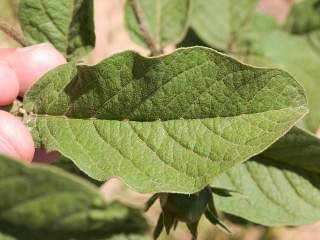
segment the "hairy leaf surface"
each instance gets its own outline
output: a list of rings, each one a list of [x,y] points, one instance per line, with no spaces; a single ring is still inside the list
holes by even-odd
[[[61,239],[65,240],[74,239],[94,239],[111,236],[111,235],[124,232],[141,232],[146,226],[145,221],[136,211],[128,208],[118,203],[107,204],[94,186],[80,179],[53,167],[35,165],[31,166],[15,160],[0,156],[0,229],[4,236],[11,236],[15,239],[28,240],[41,240],[46,239],[51,240]]]
[[[274,144],[266,151],[246,162],[233,168],[215,179],[213,185],[225,188],[239,191],[241,195],[236,194],[232,197],[226,198],[218,196],[214,197],[218,208],[228,213],[236,215],[257,223],[269,226],[282,225],[291,225],[308,224],[320,220],[320,177],[319,173],[320,169],[320,140],[306,132],[294,127],[291,131]]]
[[[129,185],[137,190],[145,192],[196,192],[208,184],[214,176],[220,174],[237,163],[242,162],[262,151],[287,132],[306,112],[306,101],[303,89],[290,75],[280,70],[257,68],[242,64],[233,59],[206,48],[196,47],[178,50],[172,54],[155,58],[145,58],[134,52],[126,52],[115,55],[94,66],[75,66],[71,63],[53,70],[35,85],[25,98],[25,108],[32,113],[29,124],[33,129],[33,135],[44,148],[59,151],[65,156],[73,160],[79,168],[95,179],[105,180],[113,176],[120,177]]]
[[[281,30],[275,20],[260,13],[256,13],[253,7],[253,1],[241,1],[242,4],[247,5],[241,7],[237,4],[228,7],[231,0],[222,2],[213,0],[197,1],[192,19],[192,26],[196,33],[209,45],[236,56],[241,59],[254,65],[279,67],[293,75],[303,86],[306,89],[309,102],[310,113],[301,126],[315,132],[320,125],[320,96],[317,91],[320,77],[319,71],[320,51],[320,21],[318,21],[320,7],[318,1],[310,0],[303,1],[295,6],[291,13],[286,27],[294,33],[304,34],[303,36],[299,36],[290,35],[280,31]],[[233,20],[238,24],[233,38],[231,38],[227,27],[219,23],[223,23],[229,26],[228,20]],[[245,23],[242,23],[239,14],[247,17]],[[216,7],[220,7],[221,11],[216,11]],[[215,21],[206,21],[214,17]],[[245,57],[249,54],[249,60]],[[223,27],[226,31],[218,28]]]
[[[61,1],[51,0],[20,0],[19,12],[18,13],[23,31],[30,40],[34,42],[50,42],[69,59],[79,57],[85,54],[95,46],[95,37],[93,17],[93,0],[65,0]]]
[[[305,88],[308,98],[308,105],[311,111],[303,121],[303,126],[314,132],[320,127],[320,96],[319,92],[320,82],[320,54],[311,46],[307,37],[301,36],[292,36],[283,32],[275,31],[265,35],[263,39],[252,44],[251,47],[250,52],[253,56],[249,57],[249,63],[258,64],[262,66],[275,66],[279,67],[293,75],[303,86]],[[262,58],[263,60],[255,58],[254,55]]]
[[[156,44],[162,48],[170,44],[174,44],[179,42],[184,36],[187,30],[188,26],[191,9],[191,0],[152,0],[154,1],[146,0],[138,0],[141,9],[141,13],[144,18],[146,27],[150,33],[153,40]],[[142,35],[135,15],[131,5],[131,1],[127,0],[125,10],[125,14],[126,26],[132,39],[139,44],[145,45],[144,39]]]

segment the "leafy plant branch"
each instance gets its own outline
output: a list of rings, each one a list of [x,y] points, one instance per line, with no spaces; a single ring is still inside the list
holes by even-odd
[[[160,50],[159,48],[154,40],[151,35],[148,28],[144,18],[143,11],[142,13],[141,7],[138,1],[139,0],[130,0],[131,5],[136,18],[141,32],[145,42],[150,50],[152,56],[160,55],[162,52],[161,48]]]
[[[304,0],[294,6],[283,28],[271,17],[255,11],[258,0],[229,1],[211,0],[194,1],[190,0],[127,0],[125,6],[125,24],[131,39],[136,43],[151,50],[152,58],[142,56],[133,50],[115,54],[94,65],[78,64],[74,61],[87,54],[95,47],[94,0],[65,1],[61,0],[20,0],[18,15],[23,33],[31,43],[51,42],[69,61],[45,74],[25,95],[22,102],[17,101],[1,109],[23,118],[25,125],[30,128],[35,143],[48,151],[57,151],[63,156],[51,166],[29,166],[0,155],[0,233],[18,240],[62,239],[99,240],[120,233],[124,238],[111,238],[125,240],[141,240],[146,238],[131,238],[125,234],[145,234],[145,220],[138,211],[119,204],[107,204],[99,192],[100,183],[116,176],[136,191],[155,194],[147,201],[146,210],[158,199],[161,209],[159,220],[154,230],[154,239],[158,238],[162,231],[175,230],[179,221],[186,225],[193,239],[197,239],[199,219],[204,217],[228,234],[229,228],[224,225],[225,216],[220,216],[219,211],[240,217],[248,221],[266,226],[313,224],[320,219],[320,140],[310,133],[295,126],[297,123],[315,133],[320,124],[319,71],[320,59],[320,25],[318,8],[319,0]],[[24,47],[30,43],[7,23],[1,23],[0,28]],[[186,47],[160,57],[162,50],[171,45]]]
[[[13,27],[9,24],[3,21],[0,21],[0,30],[5,33],[14,40],[22,46],[24,47],[29,46],[32,44],[21,34]]]

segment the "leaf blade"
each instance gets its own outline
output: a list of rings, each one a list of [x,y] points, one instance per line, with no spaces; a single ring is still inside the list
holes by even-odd
[[[141,10],[141,14],[143,15],[146,26],[153,40],[161,49],[166,46],[170,44],[175,44],[181,41],[187,30],[189,21],[189,17],[191,10],[191,5],[192,1],[188,0],[174,0],[170,1],[166,0],[158,0],[154,1],[142,0],[138,0]],[[131,38],[137,43],[141,45],[145,46],[144,39],[142,35],[136,18],[133,11],[129,0],[127,0],[125,8],[125,19],[126,27],[128,31]]]
[[[270,226],[308,224],[318,221],[320,217],[320,207],[319,203],[320,193],[319,175],[320,163],[318,158],[320,151],[320,141],[313,136],[298,128],[293,128],[290,132],[273,145],[266,151],[246,162],[230,170],[221,176],[215,179],[213,185],[223,187],[230,187],[242,193],[245,197],[239,195],[230,197],[215,196],[216,204],[219,209],[231,214],[239,216],[259,224]],[[304,154],[295,154],[300,151]]]
[[[129,223],[130,219],[139,218],[139,215],[135,212],[118,203],[108,205],[94,186],[80,179],[53,167],[43,166],[28,166],[18,161],[0,156],[0,163],[1,167],[0,176],[0,192],[1,200],[0,207],[1,211],[0,216],[0,231],[6,235],[24,239],[44,239],[58,239],[83,238],[88,239],[108,236],[118,232],[116,225],[123,221]],[[128,224],[128,231],[136,231],[142,230],[138,225]]]
[[[51,0],[47,1],[39,0],[21,0],[18,13],[23,31],[28,38],[34,42],[50,42],[68,58],[68,59],[77,58],[84,55],[95,46],[95,38],[93,16],[93,0],[77,0],[57,1]]]
[[[25,108],[35,114],[30,124],[34,131],[34,135],[46,148],[58,150],[75,162],[77,166],[93,178],[106,179],[112,176],[118,176],[131,186],[140,191],[161,192],[181,192],[188,193],[198,191],[208,184],[211,179],[237,162],[241,162],[264,150],[292,127],[307,111],[303,89],[286,73],[273,69],[260,69],[245,65],[209,49],[198,47],[178,50],[173,54],[157,58],[144,58],[133,52],[125,52],[112,57],[95,66],[77,66],[67,64],[50,73],[25,96]],[[71,147],[69,141],[76,143]]]
[[[300,35],[301,34],[308,34],[312,32],[320,29],[320,9],[318,0],[305,0],[294,5],[291,10],[285,24],[285,29],[291,32],[291,33]]]
[[[239,38],[239,37],[247,26],[253,16],[258,0],[247,0],[241,1],[229,0],[225,1],[213,0],[196,0],[193,9],[191,25],[200,38],[212,47],[225,51],[229,50],[234,47]]]

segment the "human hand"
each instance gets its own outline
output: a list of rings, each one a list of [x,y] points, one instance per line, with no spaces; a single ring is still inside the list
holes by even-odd
[[[27,90],[44,74],[51,69],[66,62],[65,58],[51,44],[43,43],[45,44],[40,44],[18,49],[0,49],[0,106],[10,105],[18,96],[23,97]],[[35,152],[34,142],[29,131],[24,125],[21,120],[7,112],[0,110],[0,154],[4,154],[30,162],[33,160]]]

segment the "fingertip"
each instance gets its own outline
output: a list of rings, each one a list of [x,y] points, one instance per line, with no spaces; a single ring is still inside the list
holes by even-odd
[[[29,131],[25,126],[19,119],[7,112],[0,110],[0,153],[3,154],[8,155],[15,158],[21,159],[27,162],[31,162],[33,158],[35,151],[34,144],[31,133]]]
[[[11,104],[17,97],[19,93],[19,82],[16,74],[6,62],[0,61],[0,91],[1,89],[0,96],[0,106],[3,106]]]
[[[2,61],[9,57],[10,55],[14,53],[16,49],[14,48],[0,48],[0,61]]]
[[[66,63],[66,59],[64,57],[52,44],[46,43],[39,44],[18,49],[12,54],[7,58],[7,60],[12,69],[15,71],[18,77],[20,87],[19,96],[23,96],[26,92],[34,83],[38,80],[46,73],[50,70],[62,64]]]

